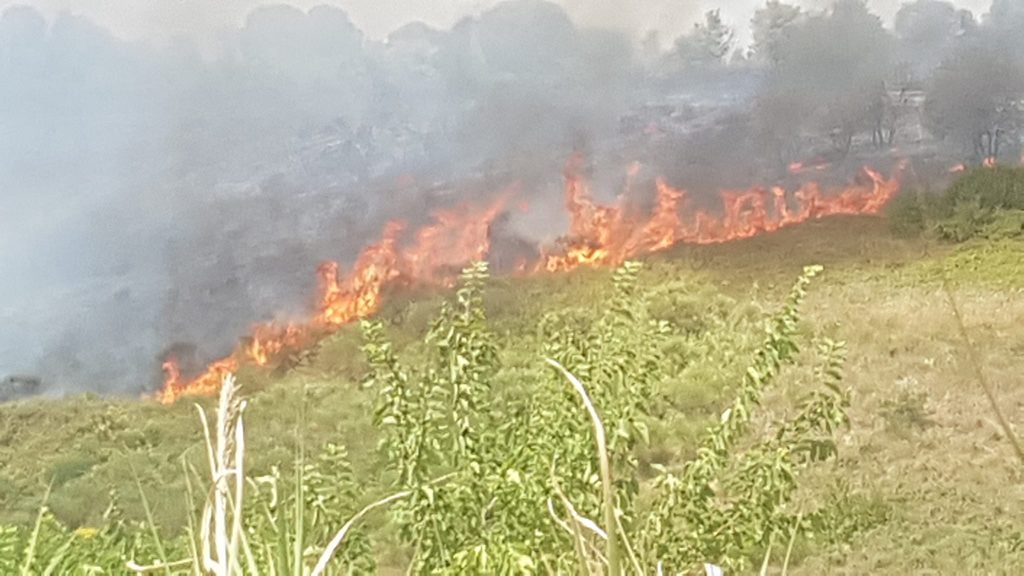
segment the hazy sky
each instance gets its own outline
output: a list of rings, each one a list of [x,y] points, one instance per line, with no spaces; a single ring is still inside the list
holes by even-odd
[[[276,2],[272,0],[0,0],[0,9],[17,4],[26,4],[36,7],[51,17],[63,11],[89,16],[122,38],[159,40],[185,35],[209,47],[224,27],[237,27],[253,7],[265,4],[285,3],[307,8],[320,4],[337,5],[346,10],[357,25],[373,38],[381,38],[408,21],[421,20],[438,27],[448,27],[464,15],[478,13],[500,0],[289,0]],[[619,28],[639,33],[656,28],[668,39],[689,28],[704,11],[718,7],[727,21],[737,27],[741,41],[748,39],[747,25],[753,12],[765,0],[554,0],[564,6],[579,24]],[[873,9],[888,19],[898,10],[902,0],[868,0]],[[992,0],[955,0],[956,4],[979,14],[987,10]],[[796,0],[804,6],[819,7],[829,4],[829,0]]]

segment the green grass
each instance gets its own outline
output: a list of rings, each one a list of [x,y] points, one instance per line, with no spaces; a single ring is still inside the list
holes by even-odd
[[[779,303],[804,264],[822,264],[827,269],[809,293],[804,331],[848,342],[847,384],[853,388],[852,427],[841,439],[840,459],[807,479],[835,498],[853,537],[848,543],[797,542],[792,574],[941,573],[969,570],[987,573],[1018,573],[1024,569],[1024,477],[967,365],[966,352],[940,282],[948,277],[995,390],[1012,421],[1024,405],[1024,390],[1017,386],[1024,363],[1024,242],[1018,239],[978,240],[955,246],[895,235],[881,218],[839,218],[805,225],[760,238],[716,246],[680,248],[651,257],[640,278],[652,295],[651,313],[707,337],[668,354],[678,371],[665,385],[652,426],[652,443],[640,453],[642,465],[670,463],[691,454],[696,436],[719,412],[745,363],[744,352],[758,343],[757,320]],[[57,517],[73,526],[98,526],[111,489],[117,489],[123,510],[137,521],[145,518],[133,471],[137,474],[158,526],[166,535],[181,530],[187,519],[181,458],[204,465],[201,433],[190,400],[168,408],[144,401],[83,396],[61,400],[31,400],[0,406],[0,522],[32,526],[48,484],[53,483],[48,503]],[[383,484],[371,415],[371,393],[359,385],[364,369],[358,331],[353,326],[325,341],[300,366],[284,374],[243,369],[238,378],[252,398],[246,419],[249,467],[257,473],[282,462],[287,469],[300,445],[313,452],[330,441],[346,445],[356,473],[370,494]],[[542,365],[536,326],[544,312],[602,302],[609,295],[608,271],[586,271],[563,275],[494,279],[487,291],[487,307],[504,356],[500,380],[516,388]],[[404,357],[423,356],[421,341],[445,292],[419,291],[392,294],[381,316]],[[789,370],[767,400],[768,413],[784,410],[807,389],[808,370]],[[404,564],[386,529],[376,541],[383,566]],[[914,423],[918,407],[927,414],[927,426]]]

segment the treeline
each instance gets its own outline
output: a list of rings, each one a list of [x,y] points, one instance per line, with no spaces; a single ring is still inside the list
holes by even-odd
[[[1024,35],[1024,6],[1012,0],[994,0],[989,13],[979,17],[944,0],[918,0],[902,4],[891,29],[860,0],[837,0],[828,11],[807,11],[794,4],[771,0],[755,12],[751,23],[753,42],[748,48],[734,46],[734,31],[724,24],[718,11],[712,11],[657,62],[658,71],[678,73],[726,67],[750,67],[764,72],[764,80],[755,98],[753,129],[765,154],[775,154],[781,164],[798,160],[809,134],[830,141],[832,159],[846,157],[858,136],[879,149],[928,139],[928,134],[949,144],[962,157],[980,163],[987,158],[1019,158],[1024,117]]]
[[[918,0],[902,5],[891,30],[860,0],[839,0],[826,10],[810,11],[776,0],[768,1],[752,15],[752,45],[738,46],[735,32],[715,10],[666,49],[656,33],[637,40],[624,33],[579,27],[559,5],[540,0],[511,0],[443,31],[413,22],[380,41],[367,38],[341,9],[321,5],[306,12],[284,5],[259,7],[205,56],[186,40],[159,46],[125,43],[83,17],[64,14],[51,23],[30,7],[9,7],[0,18],[0,119],[16,138],[4,139],[0,176],[31,178],[56,161],[85,170],[105,160],[112,167],[130,157],[148,168],[219,174],[284,154],[297,137],[341,143],[331,161],[364,178],[391,161],[416,166],[471,166],[488,159],[572,146],[582,138],[611,133],[619,114],[674,79],[698,84],[722,69],[745,70],[763,77],[757,92],[754,127],[764,149],[793,162],[808,131],[829,138],[838,154],[847,153],[855,136],[869,137],[878,146],[893,144],[907,113],[906,91],[923,90],[927,96],[926,128],[977,158],[1016,154],[1020,140],[1024,11],[1014,0],[995,0],[986,16],[977,16],[942,0]]]

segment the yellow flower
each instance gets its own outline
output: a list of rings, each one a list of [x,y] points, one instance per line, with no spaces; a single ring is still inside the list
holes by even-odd
[[[76,529],[74,533],[76,537],[85,539],[89,539],[94,537],[98,534],[99,530],[95,528],[85,527],[81,527]]]

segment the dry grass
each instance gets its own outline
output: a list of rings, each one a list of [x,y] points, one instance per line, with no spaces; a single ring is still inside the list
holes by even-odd
[[[796,574],[939,573],[969,569],[1009,573],[1024,571],[1024,550],[1015,527],[1024,525],[1024,490],[1020,465],[978,383],[945,295],[939,286],[893,287],[884,282],[836,285],[812,295],[807,309],[818,327],[832,327],[843,338],[853,343],[846,373],[855,394],[851,417],[854,422],[835,473],[848,479],[855,489],[879,495],[892,505],[896,517],[840,553],[808,559]],[[1019,386],[1022,363],[1020,347],[1024,339],[1024,300],[986,288],[961,289],[956,295],[996,397],[1011,423],[1020,423],[1024,389]],[[911,435],[893,432],[880,415],[883,403],[897,394],[900,382],[910,379],[926,395],[932,425],[924,428],[909,427]]]

